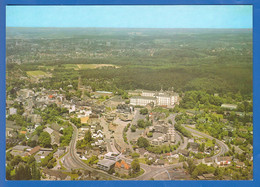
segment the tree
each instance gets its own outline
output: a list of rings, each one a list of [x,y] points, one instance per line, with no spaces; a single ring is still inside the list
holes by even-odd
[[[148,114],[148,109],[146,108],[144,108],[140,110],[140,114],[144,115]]]
[[[7,161],[11,161],[13,158],[13,156],[10,152],[9,150],[7,153],[6,151],[6,159]]]
[[[140,157],[140,154],[139,154],[135,152],[131,154],[132,158],[134,159]]]
[[[42,132],[40,135],[38,140],[40,144],[40,146],[45,147],[51,147],[51,139],[50,135],[46,132]]]
[[[138,120],[137,122],[137,126],[140,128],[145,128],[145,124],[144,120]]]
[[[86,162],[88,162],[86,163],[92,165],[98,162],[98,157],[95,155],[91,156]]]
[[[191,175],[192,173],[196,167],[196,166],[193,161],[192,159],[188,159],[187,164],[188,162],[188,171]]]
[[[146,138],[142,137],[139,137],[137,141],[137,145],[140,147],[146,148],[147,147],[151,144],[149,142]]]
[[[32,165],[32,180],[40,180],[41,176],[40,174],[40,170],[37,168],[36,163],[35,161]]]
[[[140,165],[138,159],[134,159],[131,164],[131,166],[133,173],[136,173],[140,171]]]
[[[136,126],[132,125],[131,128],[131,132],[136,132]]]
[[[147,135],[147,137],[152,137],[153,135],[152,131],[151,133],[150,131]]]
[[[8,164],[7,163],[6,170],[6,179],[8,180],[12,180],[11,172],[12,170],[12,166]]]
[[[88,130],[85,135],[84,140],[88,143],[90,143],[92,140],[92,136],[90,131]]]
[[[31,172],[31,171],[28,165],[19,165],[15,170],[15,174],[14,179],[17,180],[28,180],[32,179]]]
[[[20,155],[16,155],[11,161],[11,166],[13,166],[17,165],[22,161],[22,157]]]

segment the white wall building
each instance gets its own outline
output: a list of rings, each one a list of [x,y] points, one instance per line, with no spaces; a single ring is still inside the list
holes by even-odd
[[[144,106],[150,103],[154,103],[156,106],[156,99],[155,97],[145,96],[135,96],[131,98],[130,99],[130,104],[133,105],[137,105]]]
[[[142,91],[141,96],[134,96],[131,98],[130,99],[130,104],[144,106],[150,103],[154,103],[155,106],[172,106],[178,102],[178,94],[173,92],[164,92],[162,89],[160,92],[150,91]]]

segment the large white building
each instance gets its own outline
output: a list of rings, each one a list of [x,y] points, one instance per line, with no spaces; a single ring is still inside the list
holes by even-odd
[[[130,98],[130,104],[133,105],[137,105],[144,106],[150,103],[154,103],[154,105],[157,101],[155,97],[145,96],[134,96]]]
[[[130,98],[130,104],[133,105],[137,105],[144,106],[150,103],[152,103],[156,106],[172,106],[178,102],[178,94],[173,92],[165,92],[162,90],[158,92],[156,91],[143,91],[141,92],[141,96],[134,96]]]

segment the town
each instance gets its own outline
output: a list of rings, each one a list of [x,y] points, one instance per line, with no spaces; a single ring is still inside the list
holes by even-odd
[[[37,40],[8,39],[7,44],[7,51],[6,94],[6,180],[13,180],[251,180],[253,176],[253,119],[252,95],[237,91],[224,92],[210,85],[204,87],[213,90],[194,89],[200,86],[199,82],[191,82],[183,89],[163,78],[163,72],[167,73],[168,69],[159,69],[156,75],[160,78],[160,82],[151,83],[143,77],[155,70],[137,69],[145,73],[134,74],[130,67],[116,63],[102,61],[110,55],[117,59],[119,55],[110,50],[119,46],[123,48],[129,48],[123,43],[111,41],[85,40],[86,46],[105,48],[112,48],[97,56],[91,54],[87,55],[76,49],[78,58],[86,57],[90,59],[90,63],[66,63],[58,62],[53,65],[34,62],[39,58],[48,61],[50,57],[46,51],[42,51],[37,44],[29,57],[17,58],[12,50],[16,48],[22,49],[20,45],[26,45]],[[142,53],[152,58],[160,48],[155,48],[151,54]],[[80,47],[80,43],[66,50],[74,52],[71,48]],[[60,58],[64,51],[56,54],[55,58]],[[125,85],[140,84],[126,89]],[[133,53],[132,49],[119,53]],[[141,34],[130,32],[131,37]],[[116,76],[121,76],[120,81],[129,81],[120,83]],[[160,41],[159,45],[166,45],[165,41]],[[134,44],[139,50],[141,43]],[[19,59],[28,59],[27,64]],[[43,56],[39,57],[31,54],[36,53]],[[139,83],[138,75],[144,81]],[[134,82],[126,76],[131,76]],[[98,59],[102,63],[95,63]],[[186,90],[190,85],[192,89]],[[39,39],[39,43],[44,41]]]

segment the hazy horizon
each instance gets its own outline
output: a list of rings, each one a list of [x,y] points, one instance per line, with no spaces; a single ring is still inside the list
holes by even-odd
[[[252,28],[253,22],[252,17],[252,5],[162,5],[142,5],[106,6],[94,5],[96,6],[64,6],[6,6],[6,23],[7,27],[96,27],[129,28]]]

